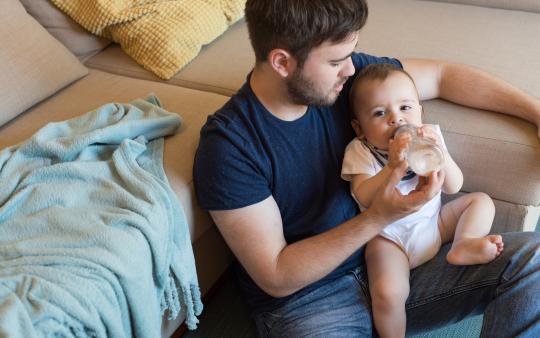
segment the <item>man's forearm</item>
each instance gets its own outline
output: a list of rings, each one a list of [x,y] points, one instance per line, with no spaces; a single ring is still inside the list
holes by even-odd
[[[503,80],[478,69],[466,65],[450,63],[436,60],[418,59],[403,59],[402,63],[405,69],[413,76],[419,92],[421,100],[426,100],[436,98],[442,98],[455,103],[481,109],[499,112],[515,116],[529,121],[536,125],[540,136],[540,100],[511,85]]]
[[[276,263],[276,268],[274,285],[266,289],[272,296],[279,297],[289,295],[310,284],[319,280],[331,272],[362,246],[378,234],[385,225],[383,220],[367,211],[324,233],[287,245],[280,254]]]
[[[503,80],[485,72],[472,67],[460,64],[446,63],[441,64],[441,72],[439,90],[439,96],[444,99],[464,105],[476,108],[499,112],[516,116],[529,121],[536,125],[540,125],[540,100],[511,85]]]

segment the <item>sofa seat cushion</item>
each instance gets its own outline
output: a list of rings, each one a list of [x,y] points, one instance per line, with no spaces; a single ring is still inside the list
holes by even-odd
[[[245,21],[240,20],[209,45],[203,47],[199,55],[183,69],[165,82],[172,84],[189,88],[217,93],[230,96],[235,93],[245,81],[248,71],[253,67],[255,58],[249,42]],[[85,63],[88,67],[102,70],[113,73],[147,80],[160,81],[159,77],[148,71],[131,59],[117,44],[110,46],[90,59]]]
[[[88,70],[63,45],[54,38],[26,12],[24,8],[18,0],[1,0],[0,6],[0,126],[6,122],[35,104],[53,94],[63,87],[85,75]]]
[[[87,112],[109,102],[128,102],[136,98],[144,97],[150,93],[155,93],[160,99],[166,109],[179,114],[183,121],[179,132],[174,136],[167,138],[165,144],[164,165],[168,179],[184,208],[193,242],[213,226],[208,214],[200,209],[195,202],[192,179],[192,171],[194,154],[198,143],[200,128],[206,120],[207,116],[219,108],[229,98],[219,95],[192,90],[155,82],[127,78],[95,70],[91,70],[88,76],[82,79],[35,107],[24,113],[0,128],[0,148],[15,144],[29,137],[48,122],[64,120]]]

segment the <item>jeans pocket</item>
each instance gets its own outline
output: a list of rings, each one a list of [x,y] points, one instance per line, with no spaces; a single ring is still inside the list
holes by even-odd
[[[356,280],[362,288],[367,287],[368,284],[367,273],[365,266],[359,266],[349,271],[354,275],[354,276]]]
[[[367,274],[367,270],[365,266],[359,266],[354,269],[350,270],[361,289],[364,294],[365,298],[370,302],[371,302],[368,279]]]

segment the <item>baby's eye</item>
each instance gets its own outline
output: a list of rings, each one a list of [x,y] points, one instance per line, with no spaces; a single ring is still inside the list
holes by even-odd
[[[373,116],[378,117],[384,116],[385,115],[385,111],[381,110],[377,110],[379,111],[375,111],[373,114]]]
[[[402,107],[401,105],[401,110],[410,110],[412,107],[408,105],[403,105]]]

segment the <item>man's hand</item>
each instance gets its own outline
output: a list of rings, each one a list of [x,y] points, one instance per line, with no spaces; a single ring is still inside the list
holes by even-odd
[[[394,168],[387,182],[380,186],[373,200],[369,209],[365,211],[373,217],[383,223],[388,224],[406,216],[418,210],[441,190],[442,183],[444,182],[444,172],[432,172],[428,177],[419,177],[419,182],[416,188],[407,195],[402,195],[396,186],[404,175],[407,169],[407,161],[402,161],[398,167]]]
[[[444,149],[443,143],[442,140],[436,131],[435,126],[431,125],[424,125],[418,129],[418,135],[420,138],[424,138],[428,140],[429,140],[437,145],[442,149]]]

